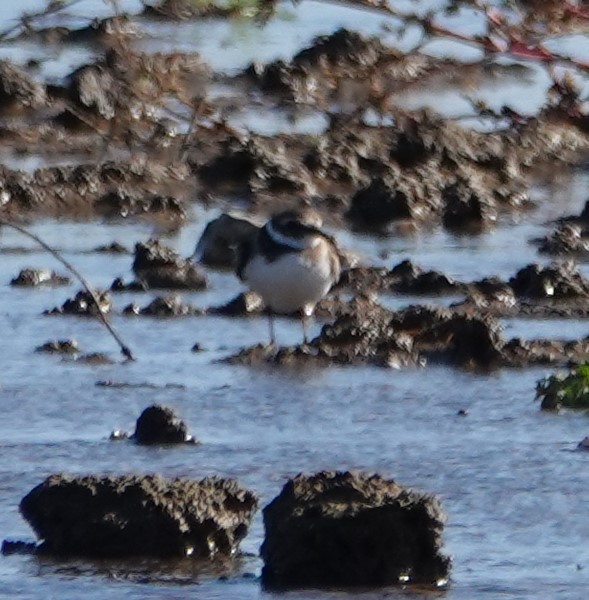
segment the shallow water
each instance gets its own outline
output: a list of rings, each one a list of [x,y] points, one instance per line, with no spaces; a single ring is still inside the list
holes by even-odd
[[[264,318],[190,317],[172,320],[115,316],[112,321],[138,358],[135,363],[91,366],[32,351],[48,339],[75,337],[84,351],[104,351],[117,361],[117,349],[98,322],[86,318],[41,316],[41,310],[60,304],[80,286],[30,290],[7,287],[8,280],[26,266],[60,267],[19,234],[2,229],[0,275],[3,303],[0,318],[3,371],[0,399],[5,412],[1,425],[0,529],[3,538],[32,538],[32,533],[17,511],[18,501],[51,472],[157,472],[170,476],[200,477],[215,473],[236,478],[258,492],[264,505],[278,493],[286,478],[302,471],[355,468],[381,472],[399,481],[439,495],[449,516],[445,534],[446,550],[455,557],[451,585],[442,595],[448,598],[536,598],[540,588],[545,597],[580,597],[589,582],[588,522],[583,518],[586,481],[581,475],[589,454],[572,451],[588,431],[586,414],[546,415],[533,400],[535,382],[546,370],[507,370],[487,375],[472,375],[437,366],[399,371],[368,367],[290,370],[237,367],[218,361],[244,346],[266,340],[267,330]],[[0,594],[16,593],[24,599],[45,596],[101,598],[108,594],[126,598],[179,598],[196,592],[200,598],[254,598],[264,595],[256,578],[262,565],[256,554],[264,534],[259,514],[242,548],[248,555],[231,570],[217,571],[190,563],[50,561],[27,556],[7,556],[0,559]],[[505,256],[513,256],[513,267],[524,265],[524,251],[533,259],[534,250],[525,240],[530,224],[502,229],[479,237],[457,238],[441,234],[385,239],[372,246],[367,238],[334,232],[348,247],[376,262],[380,245],[386,245],[396,263],[400,249],[417,262],[465,277],[513,271]],[[129,245],[154,233],[150,225],[46,222],[32,226],[34,231],[56,246],[98,287],[107,285],[117,275],[130,276],[131,256],[92,254],[92,248],[115,239]],[[131,430],[140,411],[154,401],[176,407],[202,446],[148,449],[106,440],[111,429]],[[210,272],[211,289],[183,297],[201,307],[223,302],[242,289],[232,274]],[[506,323],[509,335],[573,335],[574,321]],[[205,222],[215,214],[197,211],[182,232],[165,240],[186,255],[190,254]],[[280,318],[277,328],[280,343],[296,343],[301,335],[297,321]],[[346,595],[370,598],[423,596],[416,592],[369,590]],[[152,293],[114,295],[116,312],[133,299],[145,305]],[[285,596],[293,599],[342,597],[342,593],[292,592]],[[161,386],[120,388],[96,386],[103,381]],[[204,348],[199,354],[189,351],[196,341]],[[468,409],[468,416],[458,416],[459,409]]]
[[[262,506],[274,498],[288,477],[302,471],[357,468],[378,472],[439,496],[449,516],[444,541],[454,560],[451,586],[437,593],[412,590],[300,591],[277,595],[295,600],[350,597],[375,598],[584,598],[589,580],[589,523],[585,517],[586,470],[589,453],[573,451],[589,431],[586,413],[543,414],[534,400],[534,383],[550,369],[504,370],[490,374],[469,374],[438,366],[398,371],[370,367],[315,369],[245,368],[221,362],[244,346],[268,340],[265,318],[192,317],[168,319],[122,317],[119,311],[132,300],[146,305],[155,294],[115,294],[114,325],[138,358],[134,363],[94,366],[33,351],[49,339],[76,338],[84,352],[104,351],[118,362],[117,348],[102,326],[92,319],[40,315],[73,295],[80,286],[18,290],[7,284],[24,267],[62,267],[22,235],[2,228],[0,238],[0,354],[2,358],[0,444],[0,538],[34,538],[18,511],[19,499],[51,473],[135,472],[199,478],[211,473],[237,478],[260,495]],[[54,561],[27,556],[0,556],[0,597],[39,598],[184,598],[194,595],[201,599],[275,597],[260,588],[258,549],[264,536],[260,513],[242,546],[245,556],[232,567],[222,568],[189,562],[136,561],[132,562]],[[564,214],[578,213],[585,202],[589,174],[580,172],[536,191],[540,209],[476,236],[453,235],[441,229],[379,237],[333,231],[340,242],[368,264],[394,265],[406,258],[464,281],[495,275],[507,278],[530,262],[548,262],[528,240],[546,234],[548,221]],[[149,37],[138,44],[148,50],[197,50],[218,71],[234,74],[252,61],[289,57],[317,35],[345,25],[365,33],[377,33],[392,25],[386,39],[406,48],[415,43],[416,32],[409,28],[402,37],[394,33],[394,18],[307,1],[295,8],[285,4],[265,29],[246,21],[148,24]],[[77,223],[52,221],[33,224],[31,229],[64,253],[96,287],[107,287],[116,276],[130,278],[131,256],[95,254],[92,248],[116,240],[128,246],[158,233],[151,225],[138,223]],[[175,407],[203,445],[174,448],[145,448],[106,439],[113,429],[132,430],[139,412],[154,401]],[[94,55],[89,47],[57,47],[51,55],[39,45],[20,43],[0,45],[0,55],[23,63],[45,52],[38,76],[59,79]],[[576,338],[587,334],[585,321],[505,319],[504,336]],[[544,71],[531,69],[529,81],[513,81],[511,87],[489,84],[480,88],[497,109],[508,91],[516,111],[524,100],[532,113],[546,86]],[[210,289],[182,297],[197,306],[217,305],[233,298],[242,288],[233,274],[209,271]],[[217,214],[197,209],[186,226],[163,240],[189,256],[206,222]],[[277,111],[266,114],[245,112],[234,116],[236,124],[273,132],[293,126]],[[110,10],[101,0],[85,0],[70,8],[70,24],[87,24],[87,14],[105,16]],[[8,26],[21,10],[37,10],[42,1],[28,0],[19,4],[0,3],[0,24]],[[284,317],[276,323],[280,344],[300,342],[300,325]],[[382,297],[383,304],[394,307],[425,301],[446,304],[458,298],[419,298],[399,295]],[[436,109],[461,115],[467,107],[455,102],[461,92],[438,93]],[[43,157],[1,157],[10,166],[31,170],[45,163]],[[430,54],[453,52],[467,61],[466,49],[446,42],[428,47]],[[479,26],[462,10],[452,23],[473,34]],[[297,124],[312,131],[322,128],[313,112]],[[407,98],[417,106],[432,97],[430,91]],[[122,388],[96,385],[106,381],[136,385]],[[434,3],[398,3],[407,10]],[[120,4],[137,12],[139,2]],[[204,351],[190,352],[197,341]]]

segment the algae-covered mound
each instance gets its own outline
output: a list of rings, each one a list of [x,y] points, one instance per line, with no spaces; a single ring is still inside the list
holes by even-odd
[[[576,408],[585,409],[589,408],[589,363],[585,363],[575,367],[567,374],[558,373],[544,378],[538,381],[536,387],[536,397],[541,399],[541,408],[545,410],[557,410],[561,407]]]

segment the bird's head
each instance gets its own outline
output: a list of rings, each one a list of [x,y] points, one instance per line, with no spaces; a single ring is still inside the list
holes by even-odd
[[[319,214],[315,211],[311,209],[306,209],[302,210],[292,210],[281,212],[271,218],[270,223],[272,230],[286,236],[299,239],[318,233],[322,225],[322,220]]]

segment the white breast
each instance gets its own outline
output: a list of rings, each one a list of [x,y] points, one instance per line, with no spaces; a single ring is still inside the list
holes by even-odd
[[[330,263],[324,252],[319,253],[317,261],[306,260],[299,252],[286,253],[270,263],[261,256],[254,256],[247,265],[244,271],[244,278],[249,287],[260,295],[269,308],[278,313],[291,313],[303,308],[309,315],[317,302],[327,294],[333,282],[330,270]]]

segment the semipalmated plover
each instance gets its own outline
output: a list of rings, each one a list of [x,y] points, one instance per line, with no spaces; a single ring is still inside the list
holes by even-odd
[[[269,311],[271,343],[275,343],[272,313],[288,314],[299,312],[302,319],[305,344],[307,342],[306,327],[306,318],[312,315],[316,304],[324,297],[339,279],[341,270],[338,250],[334,239],[321,230],[321,220],[316,213],[309,211],[287,211],[279,214],[270,219],[251,241],[241,246],[238,259],[237,274],[252,290],[260,295]]]

